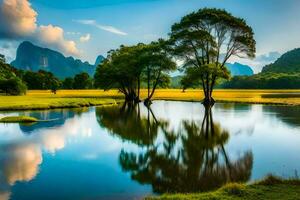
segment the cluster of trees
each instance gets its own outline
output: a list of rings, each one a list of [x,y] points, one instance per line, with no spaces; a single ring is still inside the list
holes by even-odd
[[[62,82],[61,84],[61,88],[64,89],[90,89],[94,88],[93,80],[89,75],[88,73],[83,72],[74,76],[74,78],[70,77],[65,78]]]
[[[93,80],[88,73],[83,72],[78,74],[74,76],[74,78],[70,77],[63,80],[58,79],[54,74],[48,71],[40,70],[36,72],[31,71],[19,70],[6,63],[5,56],[0,54],[0,93],[4,93],[10,95],[20,95],[25,94],[27,89],[36,90],[36,89],[45,90],[51,90],[55,94],[58,89],[88,89],[93,88]]]
[[[11,95],[16,95],[25,94],[27,89],[26,85],[22,82],[22,81],[16,74],[14,69],[9,65],[5,63],[5,56],[0,54],[0,92],[3,93]]]
[[[213,105],[214,101],[212,94],[213,90],[219,79],[229,79],[230,74],[225,65],[229,58],[233,56],[254,58],[255,54],[255,45],[254,34],[251,27],[249,27],[243,19],[235,17],[224,10],[203,8],[182,18],[180,22],[173,25],[169,40],[159,40],[148,45],[140,44],[133,46],[121,46],[119,49],[108,52],[108,57],[98,68],[95,77],[95,83],[97,87],[101,87],[105,89],[116,88],[125,95],[126,101],[140,102],[139,91],[142,80],[146,82],[148,90],[148,95],[144,102],[148,105],[157,87],[167,85],[169,79],[167,72],[176,68],[174,60],[180,60],[184,62],[181,68],[185,75],[181,81],[184,88],[197,86],[201,86],[205,95],[204,104]]]
[[[95,86],[107,90],[113,88],[118,88],[119,91],[125,95],[126,101],[136,102],[134,103],[140,102],[140,89],[143,82],[148,90],[148,95],[145,101],[147,105],[151,103],[151,99],[157,87],[165,87],[170,82],[170,78],[168,74],[171,70],[175,70],[176,66],[167,50],[167,41],[162,40],[148,44],[140,44],[133,46],[121,46],[119,49],[108,52],[108,57],[98,67],[95,74]]]
[[[256,74],[252,76],[237,76],[233,77],[230,81],[226,82],[221,85],[222,88],[241,89],[296,89],[300,88],[300,73],[273,73],[269,72],[267,73],[262,73]]]

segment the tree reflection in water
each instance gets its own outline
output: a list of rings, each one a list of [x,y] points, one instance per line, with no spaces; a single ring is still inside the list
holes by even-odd
[[[146,149],[139,153],[122,150],[119,158],[122,169],[127,172],[130,172],[132,179],[137,181],[142,184],[151,184],[155,193],[195,192],[206,191],[218,188],[228,182],[245,182],[250,179],[253,162],[253,157],[252,152],[245,152],[244,155],[233,161],[227,154],[224,145],[229,141],[229,134],[226,130],[222,130],[221,126],[213,121],[213,117],[211,107],[206,107],[203,119],[201,123],[197,123],[197,121],[182,121],[181,127],[178,131],[171,130],[168,121],[157,119],[149,107],[146,115],[141,115],[139,106],[129,105],[123,105],[118,109],[111,107],[98,108],[97,113],[97,118],[100,125],[107,128],[112,134],[117,135],[123,139],[134,143]],[[163,141],[155,142],[159,134],[162,134]]]

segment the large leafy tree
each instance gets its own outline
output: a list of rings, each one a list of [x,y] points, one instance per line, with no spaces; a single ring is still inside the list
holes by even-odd
[[[144,79],[147,84],[148,94],[146,99],[145,100],[145,105],[150,105],[151,103],[151,99],[153,96],[157,87],[159,86],[162,87],[166,87],[170,82],[170,78],[168,74],[168,72],[172,71],[176,69],[176,64],[168,53],[167,48],[166,41],[162,40],[157,41],[159,42],[153,42],[146,47],[143,56],[143,61],[142,63],[144,67],[143,74]]]
[[[228,79],[230,74],[226,68],[225,64],[231,56],[255,58],[255,47],[256,43],[254,39],[254,34],[252,28],[246,24],[245,20],[235,17],[224,10],[204,8],[190,14],[182,18],[180,22],[173,25],[170,35],[173,49],[172,49],[175,56],[184,61],[183,67],[185,70],[187,77],[195,82],[201,83],[205,97],[203,103],[208,104],[213,104],[212,92],[216,83],[219,78],[224,78]]]
[[[98,67],[95,74],[95,86],[108,90],[113,88],[117,88],[120,92],[124,94],[126,101],[130,101],[139,102],[139,95],[141,80],[141,75],[143,68],[140,60],[142,52],[145,46],[144,44],[139,44],[134,46],[122,46],[118,49],[109,51],[107,57]]]

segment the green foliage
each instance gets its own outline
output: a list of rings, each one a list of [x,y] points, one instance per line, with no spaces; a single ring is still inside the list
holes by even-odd
[[[286,52],[285,54],[284,54],[273,63],[268,65],[263,68],[262,73],[300,73],[300,48]]]
[[[125,46],[122,46],[118,49],[109,51],[106,59],[98,66],[94,77],[95,79],[95,86],[103,89],[108,90],[113,88],[117,88],[120,92],[124,94],[127,100],[132,101],[138,98],[138,94],[142,69],[140,58],[141,53],[145,45],[143,44],[139,44],[134,46],[129,47]]]
[[[25,71],[25,72],[23,76],[23,80],[26,84],[29,90],[30,89],[48,89],[55,90],[59,88],[60,84],[60,83],[59,79],[54,76],[51,72],[49,72],[42,70],[37,71],[39,72]]]
[[[68,77],[64,79],[62,83],[62,88],[65,89],[74,89],[73,84],[74,86],[74,79],[72,77]]]
[[[224,88],[241,89],[299,89],[300,87],[300,73],[295,73],[291,74],[285,73],[261,73],[251,76],[239,76],[233,77],[230,81],[223,83],[220,87]]]
[[[172,29],[170,42],[171,46],[171,50],[175,56],[184,61],[183,69],[185,70],[187,77],[183,83],[185,87],[192,86],[196,83],[201,83],[204,90],[205,96],[208,101],[212,101],[212,91],[216,83],[218,78],[229,78],[229,73],[225,66],[226,61],[232,56],[247,57],[251,58],[255,56],[255,47],[256,43],[254,39],[254,34],[252,30],[243,19],[232,16],[232,15],[224,10],[218,9],[212,9],[204,8],[190,14],[182,18],[180,22],[173,25]],[[222,61],[220,55],[225,55]],[[198,75],[193,75],[190,73],[195,73]],[[189,68],[194,68],[193,70],[189,70]],[[194,80],[188,80],[192,78]]]
[[[147,84],[148,91],[148,95],[146,100],[144,101],[150,101],[157,87],[163,87],[161,88],[167,87],[170,83],[170,78],[168,74],[170,72],[176,69],[176,64],[172,59],[168,52],[167,42],[161,39],[156,42],[152,42],[152,43],[146,46],[141,57],[142,62],[141,63],[143,67],[143,74],[142,72],[143,79]]]
[[[75,75],[73,84],[73,88],[76,89],[85,89],[92,88],[92,80],[89,75],[88,73],[82,72],[82,73]]]
[[[25,84],[17,77],[11,77],[13,78],[5,79],[0,79],[0,91],[1,91],[8,95],[22,95],[26,93],[27,88]]]
[[[161,196],[151,197],[145,198],[148,200],[193,200],[197,199],[206,200],[247,200],[270,199],[274,200],[291,199],[299,199],[299,195],[300,189],[299,185],[300,181],[298,180],[282,180],[282,181],[272,185],[266,185],[259,183],[250,184],[248,185],[236,183],[229,183],[229,185],[226,185],[218,190],[211,192],[202,193],[186,194],[166,194]]]
[[[4,55],[0,54],[0,63],[6,63],[6,60]]]
[[[229,195],[240,196],[242,196],[246,194],[246,186],[244,184],[234,183],[230,183],[226,185],[222,188],[224,192],[225,192]]]
[[[157,87],[166,87],[170,81],[167,73],[172,70],[176,69],[176,65],[167,53],[165,47],[165,41],[160,40],[157,42],[152,42],[150,45],[140,44],[128,47],[123,45],[119,49],[110,51],[106,60],[98,66],[95,76],[95,86],[108,90],[114,88],[116,88],[125,95],[125,99],[129,101],[139,101],[139,94],[142,83],[145,83],[149,89],[149,94],[148,99],[151,99]]]
[[[23,83],[21,79],[16,76],[15,71],[17,71],[8,64],[4,63],[5,59],[3,59],[0,63],[0,92],[2,92],[8,95],[20,95],[25,94],[27,89],[25,84]]]

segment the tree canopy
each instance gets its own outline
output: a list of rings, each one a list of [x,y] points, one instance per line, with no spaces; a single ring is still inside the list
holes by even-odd
[[[170,37],[173,53],[176,57],[184,62],[183,67],[187,76],[202,84],[205,96],[204,102],[213,103],[212,92],[218,78],[223,78],[228,79],[230,74],[226,68],[225,64],[231,56],[254,58],[256,49],[255,48],[256,43],[254,39],[254,34],[251,27],[246,24],[245,20],[233,16],[224,10],[216,9],[204,8],[183,17],[180,22],[173,25]],[[188,69],[193,67],[193,70]]]
[[[139,101],[139,90],[141,78],[142,68],[140,57],[141,53],[146,45],[142,44],[139,44],[134,46],[122,46],[118,49],[109,51],[107,57],[98,67],[94,76],[95,80],[95,86],[108,90],[113,88],[117,88],[120,92],[124,94],[127,101]]]
[[[149,94],[147,100],[151,99],[157,87],[162,86],[169,82],[169,78],[167,72],[176,69],[176,65],[172,60],[165,48],[165,41],[161,40],[147,45],[145,44],[140,44],[133,46],[121,46],[119,49],[110,51],[106,60],[98,66],[95,76],[95,85],[106,90],[113,88],[117,88],[120,92],[124,94],[127,101],[133,101],[137,102],[140,101],[140,90],[142,82],[147,84]]]

